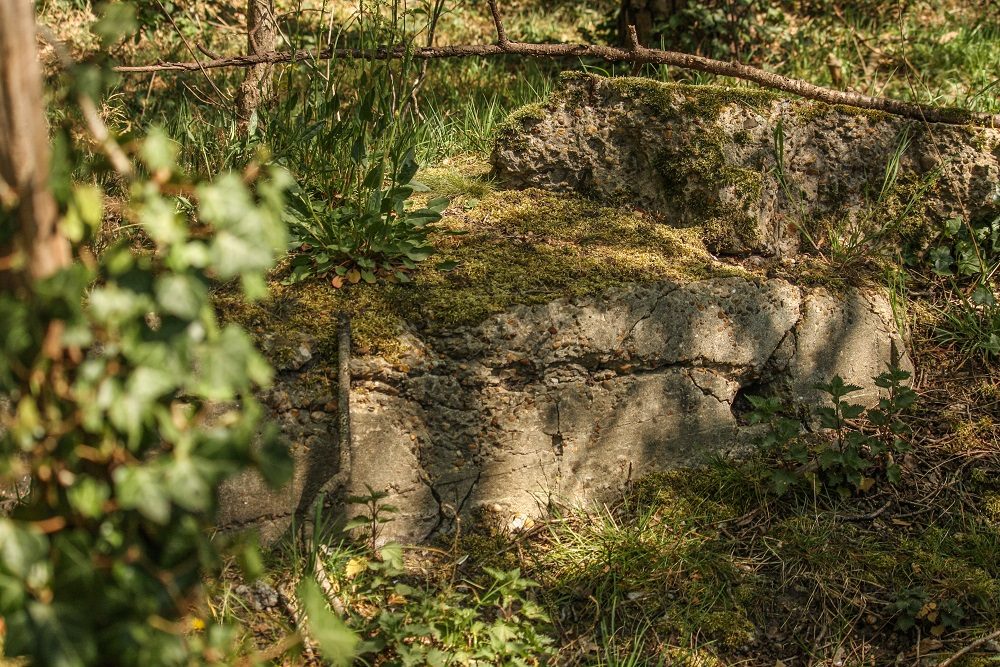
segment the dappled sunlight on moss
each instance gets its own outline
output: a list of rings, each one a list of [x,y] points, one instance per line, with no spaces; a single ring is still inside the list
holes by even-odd
[[[281,284],[281,271],[271,283],[271,301],[247,305],[217,297],[226,314],[251,328],[286,340],[296,334],[327,342],[335,334],[337,313],[351,314],[355,348],[362,354],[380,354],[391,358],[401,350],[397,336],[405,322],[418,323],[431,332],[474,324],[517,304],[539,304],[558,299],[593,295],[613,286],[660,281],[684,282],[718,276],[751,275],[744,269],[715,260],[702,246],[697,230],[678,230],[662,224],[643,212],[603,206],[581,197],[534,190],[484,192],[472,207],[452,206],[433,238],[439,253],[415,271],[409,284],[352,285],[338,291],[321,279],[289,286]],[[457,263],[448,273],[435,268],[442,260]],[[454,180],[445,177],[435,185],[454,185]]]
[[[673,654],[673,647],[692,646],[692,658],[727,657],[754,656],[756,665],[772,653],[771,634],[792,641],[795,628],[811,628],[854,645],[871,641],[870,632],[881,627],[877,642],[867,648],[893,656],[908,639],[893,630],[898,612],[892,603],[907,591],[921,590],[929,603],[958,605],[963,611],[962,626],[1000,622],[1000,526],[986,514],[928,516],[921,522],[890,519],[861,522],[846,518],[863,499],[832,505],[809,494],[777,498],[766,491],[767,460],[754,458],[743,462],[717,461],[707,466],[649,475],[623,490],[620,500],[599,510],[569,513],[551,526],[548,535],[522,546],[530,575],[542,583],[547,602],[565,616],[587,618],[615,609],[616,632],[629,637],[651,627],[662,645],[646,647],[651,659]],[[811,642],[813,638],[794,635],[794,640]],[[714,664],[682,661],[668,664]]]

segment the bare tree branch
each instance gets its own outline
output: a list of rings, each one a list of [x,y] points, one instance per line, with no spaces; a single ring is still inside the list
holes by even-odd
[[[587,44],[541,44],[509,41],[495,0],[488,0],[499,40],[494,45],[460,45],[437,47],[431,45],[408,52],[404,46],[369,49],[328,48],[317,53],[312,51],[276,52],[229,57],[197,62],[163,62],[147,65],[115,67],[116,71],[131,74],[174,71],[191,71],[230,67],[252,67],[263,63],[274,64],[339,58],[381,60],[411,57],[420,60],[475,57],[485,58],[509,55],[541,59],[592,58],[612,63],[630,63],[638,65],[664,65],[749,81],[767,88],[834,105],[844,105],[874,110],[927,122],[990,127],[1000,127],[1000,114],[979,113],[958,109],[935,107],[821,87],[802,80],[790,78],[736,62],[727,62],[684,53],[647,48],[640,45],[633,28],[629,32],[629,48]]]
[[[503,49],[511,43],[507,36],[498,7],[496,0],[488,0],[489,7],[491,12],[497,34],[497,44]]]

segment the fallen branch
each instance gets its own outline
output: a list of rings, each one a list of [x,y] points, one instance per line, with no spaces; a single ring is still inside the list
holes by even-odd
[[[998,630],[979,638],[958,651],[947,659],[939,663],[937,667],[948,667],[964,655],[997,638],[1000,637],[1000,628]]]
[[[834,105],[843,105],[874,110],[926,122],[989,127],[1000,127],[1000,114],[979,113],[961,109],[934,107],[821,87],[802,80],[789,78],[736,62],[726,62],[689,54],[642,47],[633,36],[627,48],[587,44],[541,44],[509,41],[494,0],[489,2],[498,38],[496,45],[478,45],[430,46],[409,50],[404,46],[369,49],[328,48],[318,52],[303,50],[287,52],[274,52],[218,58],[199,62],[161,62],[154,64],[115,67],[115,71],[132,74],[177,71],[190,71],[271,64],[292,63],[311,60],[348,59],[385,60],[407,57],[422,60],[475,57],[484,58],[512,55],[539,59],[592,58],[612,63],[630,63],[638,65],[665,65],[753,82],[767,88]]]

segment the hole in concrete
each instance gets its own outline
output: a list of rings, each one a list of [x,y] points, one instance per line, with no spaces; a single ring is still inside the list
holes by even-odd
[[[741,386],[737,391],[731,404],[731,410],[734,417],[739,425],[744,426],[749,425],[748,414],[754,410],[748,396],[765,396],[768,392],[767,384],[759,381],[755,381]]]
[[[564,439],[560,432],[551,436],[552,442],[552,446],[556,456],[561,457],[563,454],[563,443]]]

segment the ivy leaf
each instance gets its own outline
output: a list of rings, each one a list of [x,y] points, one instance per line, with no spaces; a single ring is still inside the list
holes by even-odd
[[[176,160],[181,148],[160,128],[152,128],[149,133],[140,150],[140,156],[148,169],[154,173],[162,171],[169,173],[173,171],[176,165]]]
[[[100,19],[92,25],[91,29],[101,40],[102,49],[106,49],[124,37],[134,32],[138,27],[135,8],[131,3],[121,2],[107,2],[100,5]]]
[[[161,525],[166,524],[169,519],[171,510],[169,498],[160,476],[151,470],[149,465],[141,465],[122,466],[115,470],[113,476],[116,494],[120,506],[126,509],[136,509],[149,520]]]
[[[252,382],[262,386],[269,384],[272,376],[272,372],[266,361],[254,348],[249,336],[236,325],[228,325],[222,332],[217,341],[201,346],[198,353],[200,364],[200,371],[192,380],[191,391],[207,399],[217,401],[231,400],[249,389]]]
[[[329,610],[324,596],[318,584],[311,578],[305,578],[298,588],[297,592],[305,610],[310,633],[317,643],[324,658],[336,665],[348,666],[352,663],[358,642],[358,638],[339,617]]]
[[[23,613],[14,615],[10,620],[4,648],[8,655],[30,654],[36,656],[40,664],[56,667],[82,667],[93,664],[97,655],[95,635],[90,632],[77,609],[67,604],[46,604],[32,601],[27,604]]]
[[[104,502],[110,497],[110,490],[107,484],[95,479],[87,477],[80,480],[67,490],[67,495],[70,503],[75,511],[88,518],[99,518],[103,513]]]
[[[971,300],[975,305],[987,306],[991,307],[996,305],[997,303],[994,293],[990,288],[984,285],[978,285],[971,296]]]
[[[44,534],[31,528],[7,519],[0,519],[0,564],[3,570],[22,580],[28,578],[30,572],[38,563],[46,558],[48,550],[48,541]]]
[[[201,310],[208,302],[208,293],[203,283],[190,275],[180,274],[167,274],[157,279],[155,286],[156,299],[164,312],[168,313],[187,320],[192,320],[196,319]]]
[[[213,466],[212,462],[202,459],[183,458],[167,464],[164,477],[167,489],[171,497],[176,504],[190,511],[201,512],[209,509],[213,501],[213,495],[212,486],[208,478],[212,474]]]

